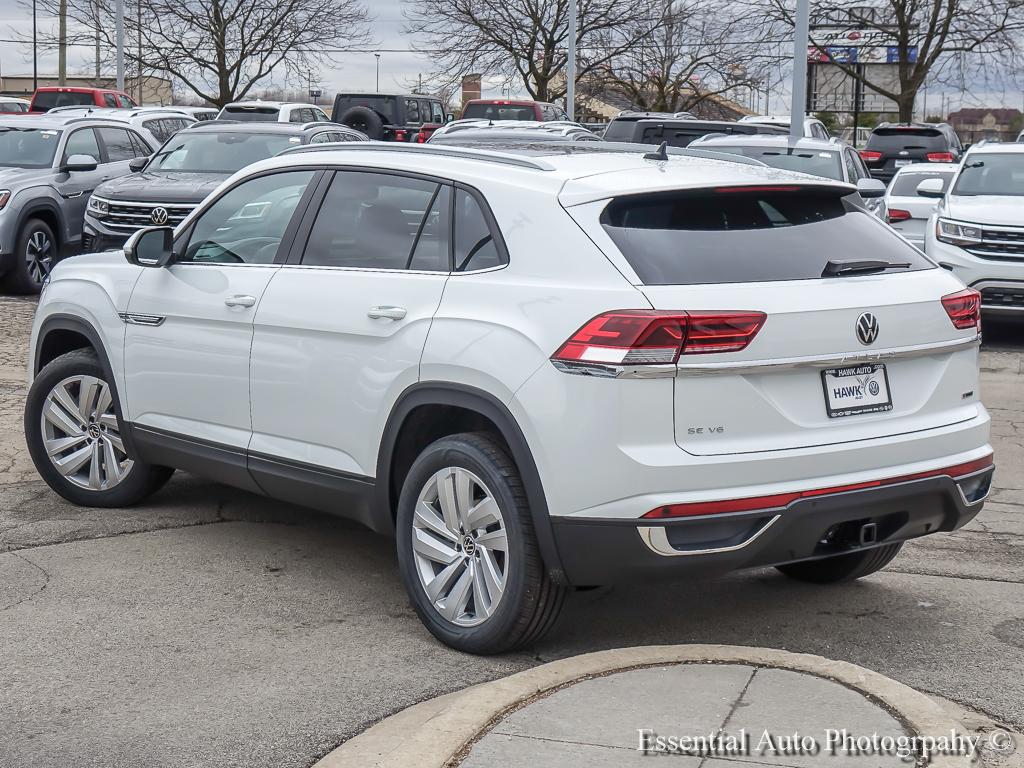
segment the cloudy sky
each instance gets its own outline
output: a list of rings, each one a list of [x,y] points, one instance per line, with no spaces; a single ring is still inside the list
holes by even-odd
[[[419,74],[428,75],[431,66],[423,57],[407,52],[410,47],[410,38],[402,33],[403,23],[400,0],[364,0],[373,18],[371,30],[377,46],[382,50],[380,65],[380,87],[384,90],[400,89],[405,83],[416,79]],[[329,90],[376,90],[375,57],[368,54],[342,54],[337,56],[338,67],[322,72],[323,87]],[[31,13],[20,7],[17,0],[0,0],[0,38],[6,41],[15,37],[12,30],[28,35],[31,31]],[[31,46],[21,46],[8,42],[0,42],[0,74],[15,74],[31,73]],[[87,48],[73,48],[69,53],[69,69],[73,71],[91,71],[93,52]],[[56,54],[41,57],[39,68],[41,73],[56,73]],[[39,28],[55,28],[55,19],[39,18]]]

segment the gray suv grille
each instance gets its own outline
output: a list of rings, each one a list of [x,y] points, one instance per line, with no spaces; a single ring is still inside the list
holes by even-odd
[[[157,225],[176,226],[193,210],[197,207],[196,204],[131,203],[117,201],[109,203],[108,211],[99,218],[100,222],[109,228],[122,231],[131,232],[144,227]],[[166,221],[154,221],[153,212],[158,208],[166,211],[167,217]]]

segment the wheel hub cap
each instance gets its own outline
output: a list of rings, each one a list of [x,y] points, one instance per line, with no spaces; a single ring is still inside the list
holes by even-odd
[[[44,401],[40,422],[44,448],[52,464],[62,476],[75,486],[93,491],[108,490],[118,485],[127,477],[133,466],[120,437],[112,392],[108,384],[99,378],[86,375],[77,375],[62,380],[49,393]]]
[[[449,467],[435,473],[420,492],[413,517],[412,543],[414,563],[420,584],[433,607],[444,619],[458,626],[471,627],[486,621],[496,610],[506,587],[508,563],[508,542],[502,514],[494,497],[481,479],[471,472],[459,467]]]

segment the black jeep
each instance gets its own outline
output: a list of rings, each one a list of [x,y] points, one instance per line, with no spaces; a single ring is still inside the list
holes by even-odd
[[[439,127],[451,119],[444,103],[439,98],[415,94],[349,93],[340,93],[335,98],[332,121],[347,125],[365,134],[372,140],[411,142],[423,142]]]

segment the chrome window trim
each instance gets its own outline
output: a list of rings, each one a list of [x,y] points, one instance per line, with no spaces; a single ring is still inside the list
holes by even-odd
[[[292,269],[323,270],[349,272],[366,272],[390,274],[408,274],[441,275],[449,276],[455,273],[448,271],[417,270],[398,268],[368,267],[355,267],[320,265],[298,264],[286,264],[279,265],[285,268]]]
[[[641,539],[647,547],[658,555],[671,557],[680,556],[696,556],[734,552],[745,548],[755,541],[781,518],[782,514],[777,514],[747,539],[737,544],[723,547],[709,548],[697,550],[677,550],[669,543],[665,526],[638,526],[637,531]]]

